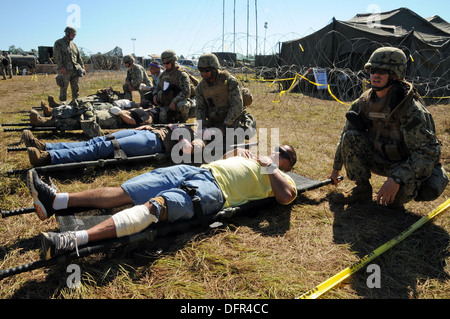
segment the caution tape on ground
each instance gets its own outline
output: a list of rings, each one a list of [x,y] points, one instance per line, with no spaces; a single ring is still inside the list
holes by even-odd
[[[325,281],[319,285],[300,296],[299,299],[315,299],[331,289],[349,277],[363,267],[368,263],[406,238],[416,230],[429,221],[450,207],[450,199],[447,199],[446,201],[431,212],[428,215],[424,216],[411,226],[397,236],[365,256],[357,262]]]

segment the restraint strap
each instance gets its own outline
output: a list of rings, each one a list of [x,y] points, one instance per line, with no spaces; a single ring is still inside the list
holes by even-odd
[[[107,140],[111,141],[114,148],[114,159],[122,159],[124,160],[128,158],[126,154],[121,148],[119,143],[115,137],[114,135],[110,134],[111,135],[107,135],[106,138]]]

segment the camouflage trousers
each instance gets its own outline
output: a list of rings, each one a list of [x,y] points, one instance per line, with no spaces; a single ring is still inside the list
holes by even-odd
[[[0,75],[4,78],[2,79],[6,79],[6,71],[4,66],[2,66],[4,65],[0,63]]]
[[[123,88],[124,92],[123,95],[123,99],[127,99],[131,101],[133,101],[133,98],[132,93],[129,89],[128,85],[127,84],[123,84]],[[138,88],[134,90],[138,92],[139,92],[140,96],[140,102],[141,102],[147,99],[143,91],[140,91]]]
[[[388,177],[392,166],[394,163],[384,160],[373,148],[372,143],[369,139],[366,134],[355,130],[351,130],[344,133],[342,137],[341,148],[343,163],[347,173],[347,177],[351,180],[356,181],[370,180],[372,172],[378,175]],[[417,196],[420,185],[420,181],[413,181],[409,183],[400,185],[400,188],[395,199],[395,203],[402,204],[409,202]]]
[[[159,123],[163,124],[172,123],[185,123],[189,119],[189,115],[192,105],[192,101],[189,99],[178,102],[176,105],[176,111],[171,111],[168,106],[158,106],[159,112]]]
[[[60,87],[60,91],[59,100],[62,102],[67,100],[67,92],[69,85],[70,84],[72,95],[72,100],[78,99],[79,95],[79,90],[78,81],[79,77],[77,72],[78,71],[74,70],[72,71],[67,71],[65,75],[61,73],[58,74],[56,78],[56,82],[59,87]]]

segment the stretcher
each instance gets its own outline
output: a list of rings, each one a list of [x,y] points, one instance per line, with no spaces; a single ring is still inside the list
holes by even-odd
[[[53,265],[66,263],[72,260],[80,258],[103,251],[107,251],[121,247],[127,247],[127,249],[132,249],[146,243],[150,243],[162,237],[190,230],[196,227],[201,227],[205,229],[218,227],[224,221],[231,218],[237,214],[267,206],[267,205],[276,204],[276,200],[272,197],[254,201],[235,207],[226,208],[211,216],[195,217],[189,220],[173,223],[164,222],[151,225],[141,232],[131,235],[99,242],[91,243],[78,247],[78,252],[74,251],[59,255],[47,260],[39,260],[15,267],[7,269],[0,269],[0,280],[21,273],[41,268],[49,267]],[[110,217],[115,213],[123,209],[123,207],[114,209],[68,209],[58,213],[55,217],[58,223],[60,231],[85,230],[105,220]],[[290,172],[289,171],[288,175],[292,177],[296,184],[298,194],[325,186],[332,183],[331,179],[321,181],[312,179]],[[2,211],[1,213],[3,218],[20,214],[31,213],[35,211],[33,207],[29,207],[10,211]],[[340,175],[339,179],[344,178]]]

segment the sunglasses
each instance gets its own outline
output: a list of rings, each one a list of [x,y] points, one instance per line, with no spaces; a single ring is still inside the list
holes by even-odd
[[[202,67],[198,67],[199,72],[204,73],[211,72],[212,70],[212,68],[208,67],[204,68]]]
[[[371,75],[372,74],[378,73],[380,75],[384,75],[389,74],[389,71],[385,69],[377,68],[371,68],[370,71]]]
[[[290,166],[291,166],[292,168],[295,163],[293,165],[291,157],[287,151],[280,147],[276,147],[274,150],[275,152],[279,152],[281,157],[289,161]]]
[[[165,65],[171,64],[171,61],[163,61],[162,63]]]

